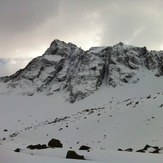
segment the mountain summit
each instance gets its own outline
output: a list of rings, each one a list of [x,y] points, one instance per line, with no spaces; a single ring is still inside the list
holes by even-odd
[[[76,101],[84,98],[88,96],[96,91],[102,87],[112,87],[123,86],[127,84],[133,84],[139,82],[145,75],[144,69],[150,71],[158,78],[163,76],[163,51],[150,51],[145,48],[147,47],[137,47],[129,45],[126,45],[121,42],[113,46],[97,47],[93,47],[86,51],[83,50],[75,45],[71,43],[66,43],[62,41],[58,40],[54,40],[49,47],[42,56],[35,58],[23,69],[21,69],[14,74],[13,75],[0,78],[1,84],[4,84],[7,89],[0,92],[7,94],[14,93],[26,95],[33,95],[37,93],[42,93],[47,95],[51,95],[56,93],[63,92],[67,95],[66,98],[72,103]]]

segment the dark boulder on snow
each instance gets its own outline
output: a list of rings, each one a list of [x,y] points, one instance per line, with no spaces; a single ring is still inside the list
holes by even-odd
[[[142,149],[145,151],[149,149],[148,148],[152,147],[151,146],[147,144],[148,145],[144,145],[146,146]]]
[[[119,151],[123,151],[120,147],[118,150]]]
[[[151,98],[151,95],[150,95],[146,98],[149,99]]]
[[[123,151],[131,152],[134,150],[131,148],[129,148]]]
[[[83,145],[78,149],[81,150],[87,150],[91,149],[89,146]]]
[[[144,153],[146,152],[142,149],[135,151],[138,152]]]
[[[161,149],[157,146],[151,146],[147,144],[143,149],[145,151],[147,151],[149,149],[153,149],[153,151],[148,152],[150,153],[159,153],[159,152]]]
[[[21,150],[22,149],[18,148],[13,151],[17,152],[20,152]]]
[[[60,141],[60,140],[55,139],[51,139],[48,144],[49,147],[56,148],[62,148],[63,146],[61,142]]]
[[[69,159],[76,159],[85,160],[85,159],[83,155],[79,155],[74,151],[71,150],[67,152],[66,158]]]
[[[145,152],[154,153],[152,154],[156,153],[156,154],[160,152],[161,149],[162,151],[162,148],[160,148],[157,146],[151,146],[147,144],[148,145],[144,145],[146,146],[142,149],[137,150],[136,152],[140,152],[145,153]]]
[[[155,150],[148,153],[159,154],[159,150]]]

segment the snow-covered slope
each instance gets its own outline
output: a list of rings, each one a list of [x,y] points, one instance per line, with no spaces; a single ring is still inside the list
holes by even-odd
[[[75,45],[71,43],[66,43],[55,39],[47,50],[43,55],[32,60],[25,68],[20,70],[14,74],[10,76],[1,78],[0,81],[5,84],[8,90],[1,90],[1,94],[9,94],[13,93],[27,95],[32,95],[36,94],[41,93],[48,95],[54,94],[58,94],[58,92],[63,92],[66,94],[66,98],[72,103],[78,100],[83,99],[96,91],[103,86],[112,86],[110,87],[122,86],[129,83],[136,83],[142,79],[145,73],[141,77],[140,74],[146,69],[155,72],[152,74],[158,77],[163,75],[163,51],[148,51],[145,47],[141,48],[128,45],[124,45],[123,43],[119,43],[112,47],[97,47],[91,48],[87,51],[85,51]]]
[[[163,121],[162,117],[163,111],[163,89],[162,85],[163,81],[161,62],[162,52],[149,51],[145,48],[141,48],[125,45],[120,43],[112,47],[95,47],[86,52],[72,44],[67,44],[56,39],[42,57],[36,58],[28,64],[26,68],[11,76],[1,78],[0,91],[1,89],[0,102],[0,162],[5,163],[15,163],[30,162],[34,163],[49,162],[77,162],[65,158],[68,150],[74,150],[79,154],[84,156],[85,162],[138,163],[136,162],[147,163],[162,163],[163,157]],[[30,145],[47,144],[52,138],[57,139],[63,144],[63,148],[48,148],[39,150],[37,149],[32,150],[26,147]],[[92,148],[88,151],[82,151],[78,149],[83,145],[86,145]],[[64,99],[68,99],[75,103],[70,103]],[[20,94],[27,95],[33,96],[21,96]],[[18,148],[20,152],[14,152]]]
[[[3,95],[0,96],[1,106],[0,110],[1,114],[0,121],[0,144],[1,156],[4,152],[16,160],[30,160],[34,162],[46,160],[65,162],[66,152],[71,149],[77,151],[78,154],[84,155],[86,160],[99,161],[113,161],[113,163],[118,161],[123,163],[130,162],[153,162],[162,163],[163,151],[161,147],[163,147],[163,122],[162,118],[163,108],[163,88],[162,90],[163,77],[159,78],[153,75],[153,72],[144,69],[145,76],[141,81],[136,84],[132,84],[114,88],[107,88],[103,87],[88,97],[73,104],[63,101],[64,93],[56,94],[51,96],[35,95],[31,97],[27,96]],[[63,143],[63,148],[59,149],[56,148],[52,149],[33,150],[27,149],[27,145],[46,144],[53,138],[58,139]],[[160,155],[156,154],[149,154],[155,149],[151,148],[145,153],[137,153],[136,151],[144,148],[146,144],[153,146],[158,146]],[[90,152],[78,150],[81,145],[87,145],[91,148]],[[116,151],[119,149],[125,150],[125,149],[132,148],[134,152]],[[10,160],[4,154],[0,159],[1,160]],[[13,151],[17,148],[21,149],[20,154]]]

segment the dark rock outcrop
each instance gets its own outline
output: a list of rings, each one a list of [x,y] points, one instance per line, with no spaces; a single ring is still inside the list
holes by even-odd
[[[152,150],[148,152],[151,153],[160,153],[158,152],[162,149],[157,146],[151,146],[147,144],[147,146],[146,144],[144,148],[137,151],[138,152],[139,151],[146,152],[148,150]]]
[[[40,144],[36,144],[38,145],[30,145],[26,147],[32,150],[36,149],[41,150],[39,149],[44,149],[48,148],[46,144],[41,144],[43,145]]]
[[[135,151],[138,152],[144,153],[146,152],[142,149]]]

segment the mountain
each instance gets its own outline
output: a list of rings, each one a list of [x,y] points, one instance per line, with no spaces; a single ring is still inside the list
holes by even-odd
[[[108,162],[115,163],[119,162],[124,163],[135,163],[139,162],[146,163],[162,163],[163,157],[163,100],[163,89],[162,85],[163,81],[163,51],[150,51],[143,47],[136,47],[119,43],[113,46],[103,47],[93,47],[85,51],[71,43],[66,43],[55,39],[45,53],[41,56],[34,59],[23,69],[10,76],[2,77],[0,85],[0,152],[0,162],[13,163],[60,162],[64,163],[71,162],[82,162],[80,161],[66,160],[65,158],[68,151],[73,150],[78,154],[84,156],[86,162],[91,163]],[[58,141],[61,148],[52,148],[49,144],[54,141]],[[83,145],[91,148],[88,150],[79,150]]]
[[[78,100],[83,99],[102,87],[111,87],[122,86],[129,83],[137,83],[143,76],[143,68],[153,72],[153,76],[154,75],[158,77],[163,76],[163,51],[149,51],[144,47],[136,47],[124,44],[120,42],[112,47],[111,46],[103,47],[93,47],[86,51],[83,50],[75,45],[71,43],[66,43],[62,41],[58,40],[54,40],[49,47],[42,56],[33,59],[25,68],[18,71],[14,74],[10,76],[3,77],[0,79],[1,83],[5,83],[7,88],[4,92],[8,94],[15,92],[18,94],[28,95],[32,95],[38,93],[42,93],[48,95],[55,94],[53,93],[63,92],[67,95],[66,99],[72,103]]]

